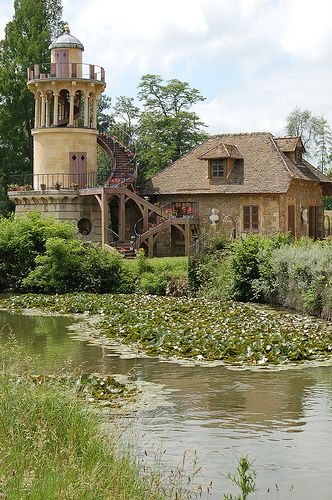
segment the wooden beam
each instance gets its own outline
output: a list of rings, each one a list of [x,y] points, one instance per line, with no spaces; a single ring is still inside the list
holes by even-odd
[[[191,231],[190,224],[185,224],[185,256],[188,256],[189,254],[189,249],[191,242]]]
[[[125,231],[126,233],[125,220],[126,220],[125,215],[126,208],[125,203],[125,192],[121,192],[120,194],[119,213],[119,238],[120,242],[126,241],[125,240]]]

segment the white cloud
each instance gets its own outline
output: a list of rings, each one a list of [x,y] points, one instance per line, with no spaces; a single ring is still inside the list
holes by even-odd
[[[154,0],[128,0],[124,3],[107,0],[92,2],[85,0],[63,0],[64,17],[70,24],[71,32],[85,44],[85,61],[105,66],[108,83],[107,92],[113,96],[128,93],[134,94],[138,79],[144,73],[157,73],[167,78],[175,77],[185,80],[200,89],[208,99],[197,108],[212,131],[235,130],[265,130],[278,131],[282,129],[285,117],[295,105],[312,109],[316,113],[324,113],[332,123],[332,111],[330,56],[332,49],[332,34],[330,16],[330,0],[202,0],[169,0],[165,3]],[[0,0],[0,31],[12,13],[12,1]],[[219,89],[215,82],[220,82]],[[203,88],[198,86],[203,82]]]

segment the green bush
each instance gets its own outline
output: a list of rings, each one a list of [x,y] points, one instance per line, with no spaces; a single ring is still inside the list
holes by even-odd
[[[271,258],[271,265],[275,278],[275,293],[273,298],[273,302],[289,308],[295,309],[312,314],[319,315],[327,319],[332,319],[332,246],[328,243],[312,243],[304,246],[299,245],[295,245],[278,249],[273,252]]]
[[[257,235],[247,235],[245,240],[240,239],[235,242],[232,253],[232,267],[234,280],[233,283],[233,298],[237,300],[246,301],[260,301],[267,295],[269,291],[273,292],[275,284],[273,272],[270,265],[271,255],[274,249],[290,244],[293,240],[289,234],[281,234],[271,238]]]
[[[166,295],[167,286],[171,279],[171,275],[166,271],[158,273],[150,272],[143,273],[137,283],[137,291],[145,294],[158,295]]]
[[[0,289],[5,289],[20,290],[22,286],[22,281],[35,267],[35,258],[40,254],[44,254],[46,241],[49,237],[57,237],[68,240],[73,238],[76,233],[74,226],[68,223],[60,222],[51,217],[43,217],[38,213],[29,212],[26,217],[20,217],[0,218]]]
[[[131,283],[123,269],[121,256],[109,252],[93,244],[84,244],[76,240],[67,240],[60,238],[49,238],[46,242],[46,250],[44,255],[36,256],[36,267],[22,282],[23,287],[29,291],[43,293],[64,293],[72,291],[88,291],[96,293],[117,291],[129,292]]]

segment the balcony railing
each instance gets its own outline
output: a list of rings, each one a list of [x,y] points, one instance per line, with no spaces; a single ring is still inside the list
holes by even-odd
[[[96,81],[105,82],[105,72],[104,68],[96,65],[81,63],[39,63],[41,64],[36,64],[28,68],[27,73],[29,82],[37,80],[54,79],[71,79],[75,78],[80,79],[94,80]]]
[[[90,173],[76,174],[59,173],[47,174],[27,174],[22,176],[12,177],[8,186],[8,191],[27,191],[64,190],[73,190],[98,187],[105,187],[110,185],[110,179],[109,174],[94,172],[88,172]]]

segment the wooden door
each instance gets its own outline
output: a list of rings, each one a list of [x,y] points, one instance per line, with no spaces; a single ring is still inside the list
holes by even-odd
[[[289,231],[294,238],[295,236],[295,205],[288,205],[288,233]]]
[[[81,187],[86,187],[87,183],[87,154],[84,152],[69,152],[69,175],[70,173],[69,185],[73,184],[77,184]]]
[[[309,237],[313,239],[316,239],[316,207],[314,206],[309,206],[308,223],[309,221]]]
[[[69,76],[68,52],[68,50],[65,50],[61,49],[63,50],[58,50],[56,53],[56,74],[57,78],[68,78]]]

